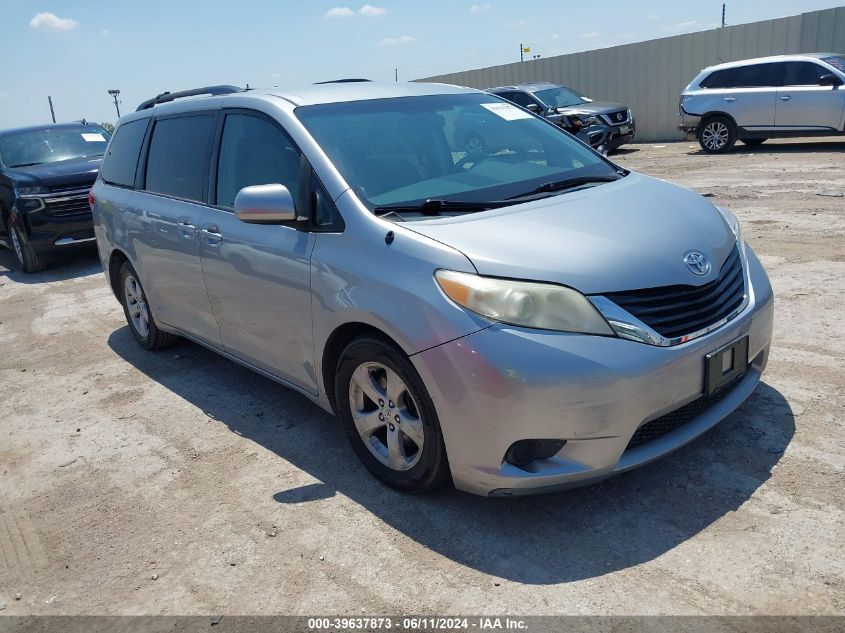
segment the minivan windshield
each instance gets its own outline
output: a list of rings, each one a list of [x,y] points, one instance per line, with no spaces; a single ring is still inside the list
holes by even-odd
[[[23,167],[84,157],[103,157],[110,136],[105,129],[95,125],[80,125],[75,127],[48,128],[39,130],[28,130],[0,135],[0,159],[7,168]]]
[[[550,107],[556,108],[559,107],[568,107],[582,104],[588,100],[580,94],[573,90],[563,87],[556,87],[534,93],[543,103]]]
[[[377,212],[379,208],[426,203],[445,209],[449,207],[466,211],[501,206],[495,202],[566,189],[560,182],[598,183],[622,177],[617,167],[559,128],[512,104],[485,93],[462,93],[367,100],[298,107],[295,113],[364,203]]]

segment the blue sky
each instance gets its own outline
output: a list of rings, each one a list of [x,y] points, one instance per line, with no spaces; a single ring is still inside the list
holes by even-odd
[[[142,0],[5,0],[3,8],[3,62],[0,66],[0,128],[49,122],[47,95],[52,95],[58,121],[80,119],[115,121],[115,109],[106,90],[120,88],[123,113],[157,92],[226,83],[259,87],[294,86],[340,77],[365,77],[377,80],[393,80],[395,66],[402,81],[448,72],[517,61],[520,41],[544,57],[718,27],[722,1],[699,2],[607,0],[591,3],[551,0],[426,0],[368,0],[371,4],[328,0]],[[728,2],[728,24],[737,24],[837,6],[843,1],[735,0]]]

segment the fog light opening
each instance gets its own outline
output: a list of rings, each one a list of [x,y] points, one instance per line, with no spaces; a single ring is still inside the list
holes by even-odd
[[[515,442],[509,447],[505,455],[505,461],[517,467],[524,467],[534,461],[542,459],[546,459],[555,455],[566,444],[566,440],[552,439],[527,439]]]

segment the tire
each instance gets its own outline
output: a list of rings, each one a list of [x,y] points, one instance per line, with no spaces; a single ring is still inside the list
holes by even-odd
[[[750,138],[748,139],[739,139],[742,143],[748,146],[758,146],[765,142],[768,138]]]
[[[483,154],[487,153],[487,149],[486,144],[481,136],[475,133],[469,133],[465,139],[464,144],[464,148],[467,155]]]
[[[441,487],[451,480],[445,446],[434,406],[422,380],[407,357],[394,346],[376,338],[362,337],[351,342],[340,356],[336,370],[335,389],[336,408],[347,435],[358,457],[373,475],[388,486],[409,493],[429,492]]]
[[[737,139],[736,126],[730,118],[723,116],[714,116],[705,120],[699,127],[697,134],[699,143],[704,152],[710,154],[718,154],[725,153],[731,150],[735,144]]]
[[[171,346],[179,340],[178,336],[161,331],[158,327],[147,305],[146,295],[136,272],[129,262],[124,262],[119,272],[119,295],[129,327],[134,337],[142,347],[148,350],[158,350]]]
[[[17,227],[7,220],[8,230],[11,246],[22,272],[27,273],[33,273],[44,269],[47,264],[46,259],[40,254],[35,251],[23,240]]]

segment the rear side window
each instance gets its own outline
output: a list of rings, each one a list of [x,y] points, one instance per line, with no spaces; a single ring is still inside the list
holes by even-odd
[[[784,85],[789,86],[804,86],[819,85],[820,77],[827,74],[831,74],[828,70],[817,64],[810,62],[784,62],[785,70]]]
[[[775,76],[780,64],[771,63],[767,64],[755,64],[746,66],[736,67],[732,82],[734,88],[767,87],[776,86],[780,84],[780,78]]]
[[[179,117],[157,120],[153,130],[147,162],[145,189],[151,192],[202,202],[209,144],[215,124],[215,115],[208,114]]]
[[[727,88],[732,87],[733,76],[735,69],[733,68],[729,68],[715,71],[700,82],[701,87],[709,89],[720,88]]]
[[[281,184],[288,188],[294,201],[298,201],[300,165],[300,156],[292,141],[281,129],[262,119],[251,115],[231,114],[226,116],[218,163],[217,190],[217,205],[232,207],[239,191],[246,186],[269,184]]]
[[[101,169],[102,180],[106,183],[125,187],[134,187],[137,165],[142,144],[149,120],[145,119],[125,123],[119,126],[111,143]]]

